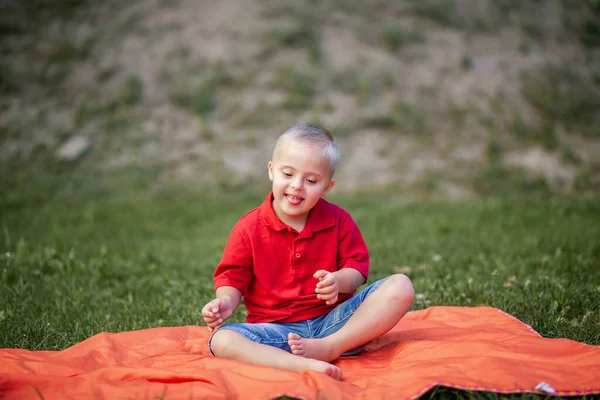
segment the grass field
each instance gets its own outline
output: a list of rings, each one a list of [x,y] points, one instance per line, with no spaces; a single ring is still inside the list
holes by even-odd
[[[232,225],[242,214],[262,201],[267,192],[261,191],[221,194],[166,191],[155,193],[134,188],[120,194],[102,191],[72,197],[28,192],[22,187],[0,195],[0,347],[60,350],[98,333],[200,323],[199,310],[212,296],[212,274]],[[334,195],[329,198],[350,211],[362,230],[372,255],[371,282],[399,270],[409,275],[417,292],[414,309],[438,305],[493,306],[512,314],[546,337],[564,337],[595,345],[600,345],[600,203],[596,197],[565,198],[548,196],[497,197],[453,203],[441,201],[408,201],[400,189]],[[466,397],[472,394],[443,389],[436,391],[433,397]],[[234,314],[235,321],[244,319],[243,309]],[[499,397],[491,394],[478,394],[479,398]]]

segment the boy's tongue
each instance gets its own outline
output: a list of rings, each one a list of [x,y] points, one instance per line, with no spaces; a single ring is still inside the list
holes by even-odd
[[[286,197],[291,204],[296,205],[297,205],[301,203],[303,199],[300,197],[298,197],[290,195],[286,195]]]

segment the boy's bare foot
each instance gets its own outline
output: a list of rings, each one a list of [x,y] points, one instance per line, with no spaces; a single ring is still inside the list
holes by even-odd
[[[317,360],[310,360],[309,369],[324,373],[329,376],[337,380],[342,380],[342,371],[336,366],[323,361]]]
[[[330,362],[338,358],[340,354],[322,339],[308,339],[300,337],[297,333],[288,333],[288,343],[291,349],[292,354],[304,357],[323,361]]]

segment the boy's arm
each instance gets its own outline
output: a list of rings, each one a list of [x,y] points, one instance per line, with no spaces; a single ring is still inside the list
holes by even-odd
[[[349,288],[349,290],[345,291],[340,290],[340,293],[346,293],[351,292],[356,289],[367,281],[370,261],[369,253],[363,237],[356,223],[352,218],[349,213],[345,213],[344,217],[340,221],[340,235],[338,245],[338,269],[335,273],[340,275],[341,281],[348,281],[348,286],[342,285],[344,289]]]
[[[318,270],[314,275],[315,278],[319,279],[315,290],[319,299],[326,301],[326,304],[331,305],[335,304],[337,302],[339,293],[348,293],[354,291],[365,282],[365,276],[359,271],[352,268],[345,268],[334,272],[330,272],[325,270]]]
[[[235,309],[239,306],[242,296],[242,292],[235,288],[231,286],[222,286],[216,289],[216,297],[219,299],[223,299],[228,300],[234,313]]]
[[[336,277],[339,286],[338,293],[348,293],[353,292],[366,282],[365,278],[362,273],[355,269],[351,268],[345,268],[332,273]]]
[[[224,249],[222,257],[213,274],[213,279],[216,290],[216,298],[204,306],[201,313],[210,330],[218,326],[231,316],[239,305],[243,294],[248,288],[252,280],[253,270],[253,254],[248,237],[248,220],[240,220],[234,226],[230,234]]]
[[[369,253],[361,233],[356,224],[347,212],[340,220],[340,236],[338,244],[338,262],[337,271],[331,272],[324,270],[317,271],[313,276],[319,280],[316,287],[317,298],[326,301],[326,304],[331,305],[336,303],[338,299],[338,294],[351,293],[357,289],[366,282],[369,268]]]
[[[242,292],[235,288],[230,286],[222,286],[216,289],[216,298],[205,305],[202,310],[201,314],[210,331],[217,327],[230,317],[240,304]]]

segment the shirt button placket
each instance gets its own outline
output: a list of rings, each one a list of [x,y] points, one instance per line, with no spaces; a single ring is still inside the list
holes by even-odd
[[[293,248],[294,252],[294,257],[293,255],[294,259],[295,257],[294,264],[299,264],[301,258],[301,254],[298,250],[297,242],[295,241],[294,240],[294,244]]]

